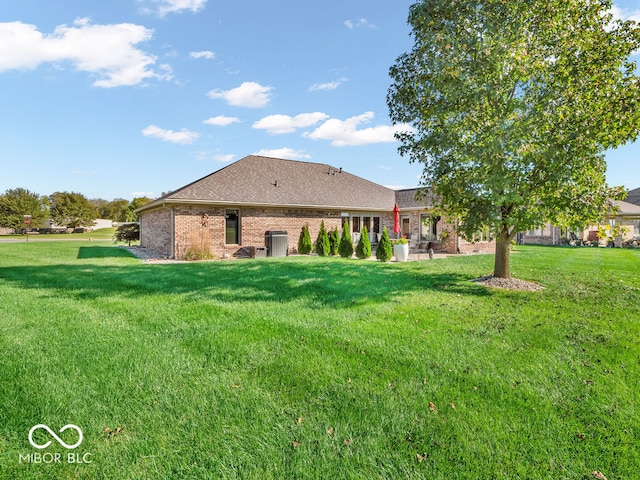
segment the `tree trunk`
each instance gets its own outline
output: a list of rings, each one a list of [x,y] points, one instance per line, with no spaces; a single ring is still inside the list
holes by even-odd
[[[511,245],[510,243],[511,239],[507,229],[503,229],[496,239],[494,270],[494,276],[501,278],[511,278],[510,269],[510,251]]]

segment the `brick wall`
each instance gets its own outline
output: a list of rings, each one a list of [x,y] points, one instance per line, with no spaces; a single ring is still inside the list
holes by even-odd
[[[168,256],[172,256],[171,233],[172,224],[171,219],[171,210],[168,208],[162,208],[143,213],[140,217],[140,244],[145,247],[152,248],[161,252]]]
[[[286,231],[288,235],[288,247],[290,253],[296,253],[298,240],[302,227],[308,223],[311,240],[315,242],[320,229],[321,221],[324,220],[326,230],[329,231],[336,227],[341,231],[342,223],[341,213],[337,211],[324,211],[284,208],[235,208],[187,206],[183,207],[175,207],[175,258],[182,258],[190,245],[205,243],[216,257],[233,256],[246,247],[253,246],[265,246],[265,233],[270,230]],[[240,210],[240,242],[236,245],[226,245],[225,240],[225,214],[227,210]],[[203,226],[203,214],[207,215],[206,226]]]
[[[328,232],[336,227],[341,233],[343,221],[340,211],[285,208],[245,208],[198,206],[173,206],[173,224],[175,231],[175,245],[171,245],[172,211],[168,207],[143,213],[141,217],[141,245],[158,250],[177,259],[183,258],[190,246],[205,246],[218,258],[237,255],[249,246],[265,246],[265,233],[270,230],[288,231],[288,252],[297,254],[297,244],[302,227],[308,223],[312,243],[316,240],[322,219]],[[472,243],[456,236],[454,223],[441,220],[438,226],[438,232],[448,231],[449,235],[443,240],[436,242],[424,242],[419,240],[420,211],[406,213],[410,216],[410,252],[426,252],[430,246],[435,252],[456,253],[459,246],[460,253],[485,252],[494,252],[495,242],[476,242]],[[240,242],[236,245],[226,245],[225,240],[225,214],[227,210],[240,210]],[[382,213],[381,218],[382,227],[386,227],[393,240],[393,213]]]

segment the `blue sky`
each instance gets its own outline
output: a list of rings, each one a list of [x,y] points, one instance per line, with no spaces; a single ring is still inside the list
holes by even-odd
[[[284,0],[64,0],[12,0],[3,2],[0,17],[0,192],[19,186],[46,196],[56,191],[76,191],[93,198],[155,197],[195,180],[251,153],[330,164],[392,188],[417,186],[421,168],[398,155],[385,99],[390,82],[388,70],[398,56],[412,47],[406,19],[411,0],[327,0],[320,2]],[[609,184],[640,187],[640,146],[638,142],[607,154]],[[640,19],[638,0],[617,1],[616,16]]]

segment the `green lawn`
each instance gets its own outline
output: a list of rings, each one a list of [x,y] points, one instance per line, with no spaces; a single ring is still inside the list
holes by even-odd
[[[303,257],[201,263],[143,264],[118,247],[84,242],[0,244],[0,479],[216,479],[220,478],[267,479],[591,479],[598,470],[610,480],[639,478],[640,458],[640,251],[614,249],[521,247],[511,256],[514,277],[541,282],[546,288],[538,293],[490,290],[469,281],[492,271],[492,256],[476,256],[400,264]],[[29,445],[28,432],[39,423],[56,431],[68,423],[81,427],[85,439],[76,450],[67,450],[41,428],[33,436],[37,443],[54,442],[42,451]],[[72,429],[58,435],[68,444],[76,443],[78,435]],[[68,453],[90,463],[69,462]],[[51,462],[33,463],[34,453]]]
[[[40,234],[32,232],[28,234],[28,241],[41,241],[45,240],[49,241],[56,240],[114,240],[114,236],[117,230],[116,227],[92,230],[92,232],[80,233],[45,234]],[[26,243],[27,239],[27,235],[14,235],[0,235],[1,239],[17,240],[22,238]]]

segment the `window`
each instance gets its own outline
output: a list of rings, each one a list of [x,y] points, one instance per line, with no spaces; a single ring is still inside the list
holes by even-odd
[[[240,244],[240,215],[239,210],[226,210],[225,215],[225,244],[230,245],[236,245]]]
[[[361,231],[361,218],[357,216],[353,217],[352,218],[352,232],[353,232],[357,233]]]
[[[403,217],[402,216],[400,220],[401,224],[401,235],[407,238],[410,238],[410,219],[407,215]]]
[[[486,227],[481,230],[480,230],[473,234],[472,239],[473,242],[487,242],[492,240],[491,235],[490,228]]]
[[[371,232],[371,217],[367,216],[363,217],[362,218],[362,226],[367,228],[367,232]]]
[[[438,225],[439,217],[433,217],[429,215],[420,215],[420,239],[423,241],[436,241],[438,238]]]
[[[377,234],[381,233],[380,224],[380,217],[373,217],[373,222],[372,233],[376,233]]]
[[[633,235],[636,236],[640,236],[640,220],[634,220],[634,226],[633,231],[634,231]]]

